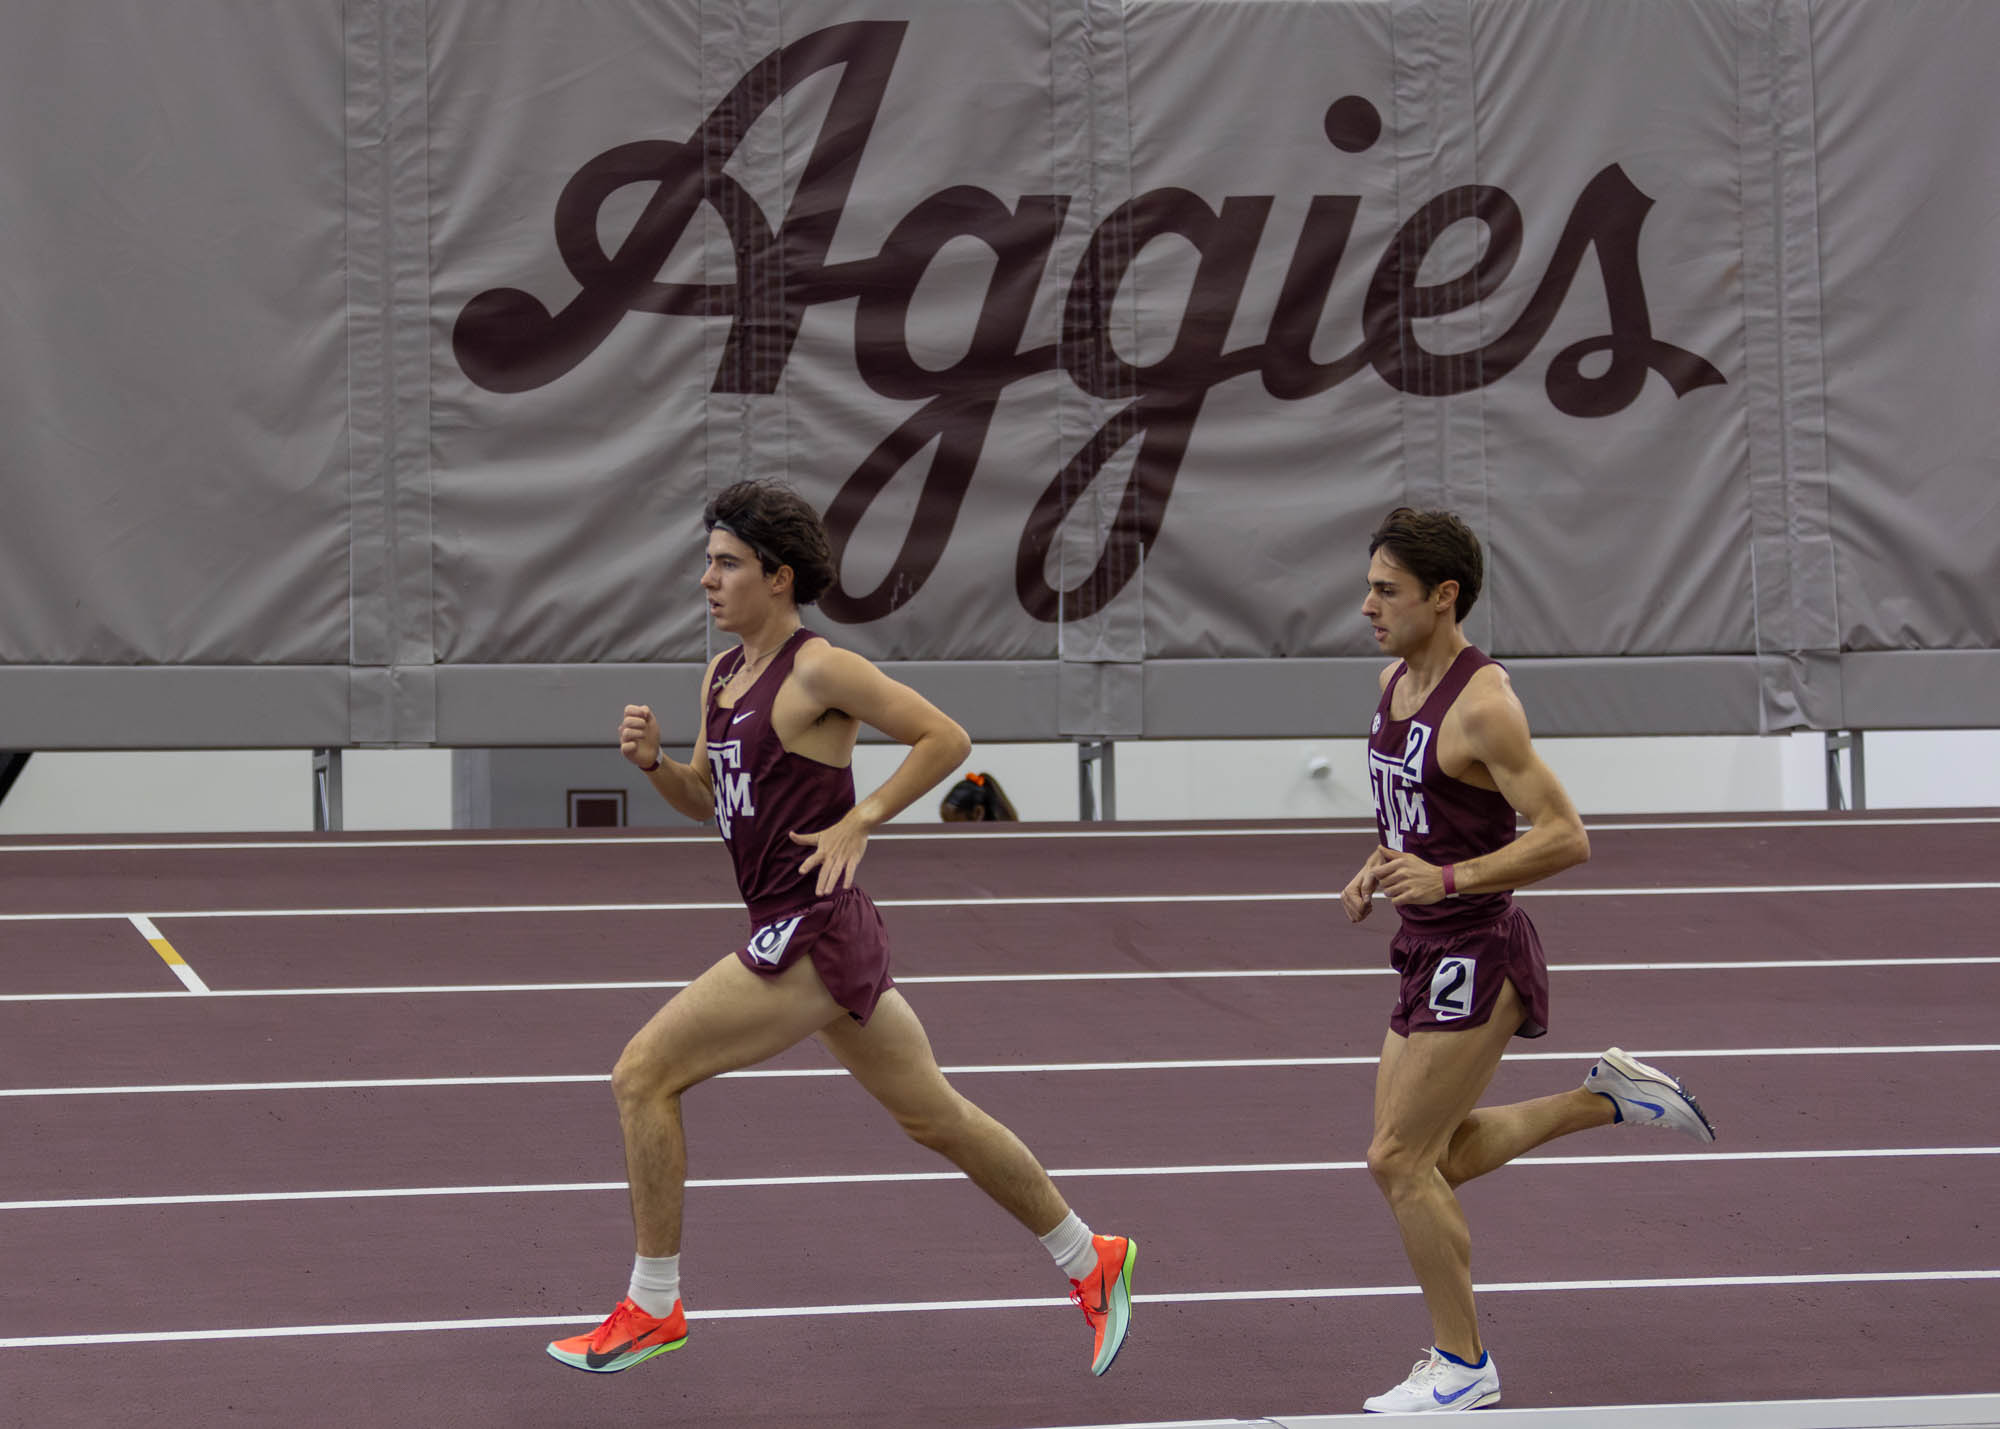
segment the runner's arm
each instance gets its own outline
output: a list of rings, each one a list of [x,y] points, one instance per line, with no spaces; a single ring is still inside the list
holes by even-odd
[[[962,727],[916,691],[888,677],[864,657],[820,641],[802,649],[794,668],[805,694],[817,705],[840,711],[907,746],[911,751],[882,785],[857,803],[855,813],[871,828],[891,820],[954,772],[970,752],[971,742]]]
[[[697,822],[708,822],[714,815],[712,774],[706,752],[705,725],[708,693],[717,663],[723,658],[719,655],[712,659],[704,674],[700,688],[697,736],[690,763],[683,764],[668,757],[661,746],[659,729],[651,708],[643,705],[627,705],[619,732],[620,748],[625,757],[647,774],[648,780],[674,809]],[[658,767],[649,771],[644,767],[658,760]]]
[[[1462,726],[1472,755],[1487,769],[1500,793],[1531,826],[1517,838],[1489,854],[1454,865],[1454,880],[1457,893],[1505,891],[1536,883],[1590,858],[1589,836],[1566,790],[1533,747],[1526,714],[1503,673],[1498,681],[1480,681],[1460,699]]]
[[[958,768],[970,751],[972,742],[960,726],[917,692],[890,678],[861,656],[816,640],[801,650],[792,671],[802,691],[816,706],[841,712],[910,747],[909,752],[889,778],[829,829],[791,831],[794,841],[817,846],[801,868],[819,870],[819,894],[850,884],[871,832],[909,807]]]

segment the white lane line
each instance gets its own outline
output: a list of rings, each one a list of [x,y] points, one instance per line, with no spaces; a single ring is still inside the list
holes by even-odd
[[[1496,1410],[1506,1425],[1542,1429],[1738,1429],[1884,1429],[1993,1429],[2000,1424],[2000,1394],[1940,1394],[1932,1395],[1852,1397],[1809,1400],[1710,1401],[1682,1403]],[[1335,1411],[1329,1414],[1289,1414],[1257,1418],[1156,1421],[1061,1426],[1072,1429],[1374,1429],[1375,1417],[1364,1413]]]
[[[0,1099],[68,1096],[431,1088],[609,1083],[609,1073],[423,1077],[267,1082],[149,1084],[23,1088],[0,1088]],[[1345,1056],[954,1065],[940,1068],[948,1076],[1041,1073],[1374,1067],[1380,1058],[1372,1054]],[[1950,1055],[2000,1052],[2000,1044],[1910,1044],[1904,1045],[1702,1049],[1636,1049],[1633,1054],[1649,1059],[1695,1059],[1925,1055]],[[844,1067],[751,1068],[720,1074],[724,1079],[786,1079],[848,1076]],[[1508,1062],[1560,1061],[1588,1063],[1600,1055],[1601,1048],[1584,1051],[1554,1052],[1510,1052],[1502,1059]]]
[[[474,905],[200,909],[157,912],[162,919],[222,919],[559,914],[614,912],[743,912],[741,900],[721,901],[506,904]],[[1338,889],[1283,892],[1176,894],[1172,893],[1102,894],[875,899],[878,908],[949,908],[1267,903],[1339,901]],[[1985,891],[2000,889],[2000,880],[1971,881],[1619,887],[1605,888],[1529,888],[1515,890],[1515,898],[1597,898]],[[128,915],[102,911],[0,913],[0,922],[87,921]]]
[[[152,1195],[0,1201],[0,1212],[398,1199],[626,1192],[629,1184],[609,1181]],[[1686,1162],[1759,1162],[2000,1157],[2000,1146],[1778,1150],[1730,1152],[1701,1151],[1589,1156],[1523,1156],[1508,1166],[1615,1166]],[[1092,1178],[1140,1178],[1352,1172],[1367,1170],[1365,1160],[1050,1169],[1049,1175],[1060,1180]],[[964,1177],[954,1170],[688,1179],[689,1189],[741,1189],[956,1182]]]
[[[208,993],[210,989],[148,917],[138,914],[129,914],[128,919],[189,992]]]
[[[1526,888],[1513,890],[1516,898],[1684,896],[1695,895],[1747,895],[1943,891],[1976,891],[2000,888],[2000,881],[1976,881],[1847,883],[1838,884],[1698,885],[1614,888]]]
[[[242,909],[214,909],[162,911],[156,915],[163,919],[373,917],[396,916],[456,916],[478,914],[516,915],[534,913],[675,912],[724,911],[741,915],[744,907],[740,900],[723,901],[653,902],[578,904],[511,904],[336,908]],[[0,913],[0,922],[85,921],[126,916],[119,913],[94,911],[45,913]],[[952,900],[937,900],[948,907]],[[879,906],[889,906],[884,900],[877,900]],[[1145,901],[1137,897],[1125,901]]]
[[[590,1325],[602,1317],[599,1310],[587,1313],[415,1321],[101,1333],[0,1338],[0,1349],[48,1348],[147,1343],[179,1343],[267,1338]],[[1483,1283],[1474,1288],[1481,1294],[1617,1291],[1705,1288],[1755,1289],[1813,1285],[1895,1284],[2000,1279],[2000,1268],[1823,1273],[1790,1275],[1691,1277]],[[773,1319],[1024,1309],[1068,1308],[1066,1297],[1027,1298],[689,1310],[690,1321]],[[1258,1301],[1406,1297],[1421,1294],[1417,1286],[1392,1285],[1205,1292],[1135,1294],[1135,1304],[1209,1304]]]
[[[0,853],[320,850],[334,852],[379,849],[436,849],[475,850],[483,848],[714,845],[720,841],[714,832],[686,834],[566,837],[526,836],[499,838],[413,838],[348,841],[306,840],[236,841],[0,844]],[[1249,828],[1162,828],[1126,827],[1095,829],[990,828],[973,835],[961,830],[932,832],[888,831],[870,834],[870,841],[936,842],[955,839],[1010,840],[1279,837],[1373,834],[1373,822],[1350,821],[1314,826],[1280,826]]]
[[[1153,970],[915,975],[897,975],[898,985],[981,985],[1090,982],[1220,981],[1300,978],[1387,977],[1394,971],[1386,966],[1329,968]],[[673,990],[688,986],[686,978],[489,984],[469,983],[217,989],[203,988],[217,998],[271,998]],[[1550,964],[1552,973],[1672,972],[1732,970],[1819,970],[1856,968],[2000,965],[2000,955],[1965,956],[1626,962]],[[150,988],[136,991],[0,994],[0,1003],[178,999],[180,994]]]
[[[567,837],[556,836],[417,838],[358,840],[310,839],[218,841],[144,841],[18,844],[0,843],[0,853],[235,851],[310,850],[329,852],[387,849],[644,846],[716,843],[714,833]],[[1032,840],[1273,837],[1304,837],[1373,833],[1372,821],[1354,820],[1315,825],[1248,828],[1197,828],[1128,826],[1094,829],[988,828],[973,836],[964,831],[889,831],[871,835],[871,841],[937,841],[975,837],[982,841]],[[1837,828],[1948,827],[2000,823],[2000,815],[1839,818],[1659,820],[1585,820],[1589,832]]]

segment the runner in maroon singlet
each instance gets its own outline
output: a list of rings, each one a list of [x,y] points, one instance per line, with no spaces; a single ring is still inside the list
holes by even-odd
[[[678,1276],[686,1159],[679,1098],[686,1089],[721,1073],[757,1063],[815,1035],[914,1140],[941,1153],[1043,1242],[1093,1329],[1092,1374],[1108,1370],[1128,1331],[1136,1244],[1126,1238],[1094,1235],[1065,1202],[1043,1167],[1013,1133],[957,1093],[942,1076],[918,1017],[892,982],[883,920],[853,878],[872,832],[942,782],[971,749],[964,730],[914,691],[802,627],[798,607],[815,601],[834,578],[829,542],[818,514],[787,487],[745,481],[720,492],[703,514],[709,533],[703,585],[714,625],[742,642],[711,661],[702,686],[700,735],[687,765],[666,757],[652,710],[628,705],[619,730],[620,748],[677,810],[700,821],[713,818],[732,856],[749,917],[746,941],[668,1002],[628,1043],[611,1076],[624,1138],[637,1250],[627,1296],[593,1332],[549,1344],[550,1355],[580,1369],[612,1373],[682,1345],[688,1332]],[[849,761],[864,723],[910,747],[904,761],[882,786],[857,803]]]
[[[1373,534],[1364,613],[1383,652],[1391,656],[1370,734],[1368,757],[1379,843],[1341,895],[1350,921],[1366,918],[1377,890],[1389,896],[1402,920],[1390,953],[1401,980],[1378,1070],[1369,1168],[1393,1213],[1432,1322],[1433,1345],[1402,1385],[1363,1402],[1370,1412],[1450,1412],[1499,1402],[1499,1371],[1482,1344],[1474,1306],[1469,1231],[1453,1189],[1558,1136],[1618,1121],[1663,1126],[1712,1142],[1714,1129],[1678,1080],[1612,1047],[1592,1066],[1581,1088],[1532,1101],[1475,1109],[1512,1037],[1541,1037],[1548,1026],[1548,979],[1539,938],[1510,892],[1588,859],[1589,840],[1570,798],[1532,746],[1526,717],[1503,668],[1468,643],[1459,627],[1479,593],[1484,563],[1476,536],[1452,513],[1397,509]],[[1530,826],[1516,836],[1517,814]]]

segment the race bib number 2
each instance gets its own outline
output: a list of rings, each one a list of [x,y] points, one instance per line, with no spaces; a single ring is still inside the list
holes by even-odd
[[[1475,985],[1476,958],[1448,957],[1441,960],[1432,976],[1429,1004],[1441,1022],[1466,1017],[1472,1009]]]
[[[770,966],[777,965],[804,915],[800,914],[767,925],[757,930],[750,939],[748,950],[753,957]]]

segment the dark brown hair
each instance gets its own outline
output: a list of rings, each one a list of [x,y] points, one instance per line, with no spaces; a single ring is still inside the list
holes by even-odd
[[[753,548],[767,576],[788,565],[794,573],[793,597],[797,606],[812,604],[832,584],[835,574],[829,541],[821,516],[794,490],[778,482],[755,480],[734,483],[710,499],[703,512],[705,530],[725,529]]]
[[[996,778],[989,773],[971,772],[949,790],[941,802],[940,813],[943,821],[1018,821],[1018,814]]]
[[[1369,555],[1383,550],[1421,582],[1427,595],[1445,580],[1457,581],[1459,587],[1455,605],[1455,618],[1462,623],[1476,601],[1483,582],[1483,552],[1476,534],[1453,512],[1442,510],[1419,511],[1409,507],[1399,507],[1387,515],[1370,538]]]

